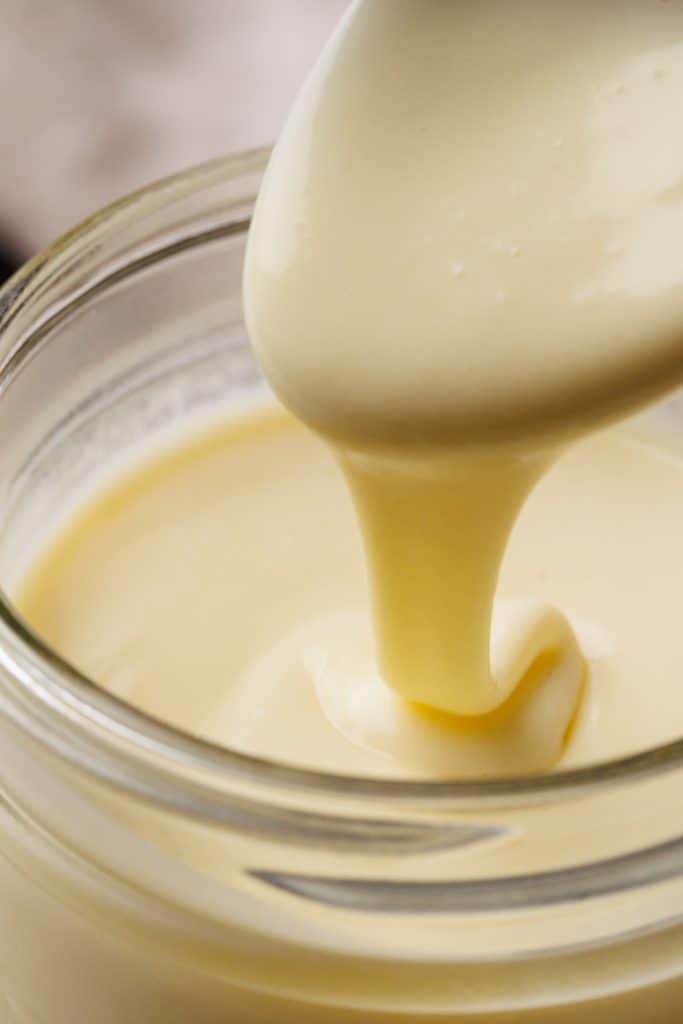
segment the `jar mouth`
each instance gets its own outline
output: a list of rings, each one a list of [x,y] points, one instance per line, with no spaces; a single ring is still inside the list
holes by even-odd
[[[26,732],[60,756],[119,785],[152,795],[161,787],[175,786],[174,806],[215,817],[229,781],[343,797],[379,799],[390,804],[418,800],[425,805],[465,806],[546,801],[662,775],[683,768],[683,738],[628,756],[546,774],[467,780],[414,781],[331,774],[249,755],[194,736],[154,718],[107,691],[65,661],[24,623],[7,597],[0,592],[0,695],[5,690],[7,715]],[[9,382],[30,358],[51,314],[32,314],[32,304],[71,261],[85,259],[101,235],[173,200],[246,172],[261,173],[267,162],[270,149],[261,149],[216,160],[157,182],[103,209],[34,258],[0,289],[0,402]],[[177,240],[175,244],[194,245],[248,229],[248,219],[236,218],[229,209],[223,212],[220,223]],[[9,327],[19,321],[31,324],[18,345],[8,344]],[[110,267],[106,277],[92,279],[90,289],[110,284],[117,271]],[[178,789],[181,777],[185,777],[185,790]]]

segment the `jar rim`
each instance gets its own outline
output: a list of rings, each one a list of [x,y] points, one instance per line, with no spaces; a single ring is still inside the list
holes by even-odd
[[[466,780],[415,781],[332,774],[261,758],[211,743],[160,721],[111,694],[67,663],[22,621],[9,599],[0,591],[0,666],[10,688],[15,722],[59,755],[92,771],[92,757],[107,780],[129,789],[134,781],[151,796],[167,785],[175,786],[177,799],[170,801],[177,809],[221,819],[220,804],[231,781],[252,786],[266,785],[277,790],[339,797],[380,799],[387,805],[419,800],[426,806],[450,807],[544,801],[660,776],[683,768],[683,738],[627,756],[545,774]],[[27,263],[0,290],[0,399],[12,376],[20,370],[44,324],[37,322],[17,346],[6,345],[4,335],[18,316],[30,316],[30,300],[49,286],[65,260],[87,252],[97,239],[140,216],[194,192],[248,173],[262,173],[271,149],[263,148],[217,159],[155,182],[113,203],[81,223]],[[226,212],[222,229],[227,234],[248,227]],[[182,796],[178,787],[182,775],[189,770],[193,778]]]

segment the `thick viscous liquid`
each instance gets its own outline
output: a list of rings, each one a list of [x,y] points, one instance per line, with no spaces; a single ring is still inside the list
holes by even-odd
[[[629,0],[615,19],[614,3],[474,2],[371,0],[354,4],[302,90],[275,152],[257,206],[247,258],[244,295],[252,337],[267,375],[285,404],[335,445],[354,497],[368,557],[380,675],[405,699],[462,716],[487,716],[506,705],[517,688],[536,688],[533,697],[558,713],[547,721],[556,751],[578,700],[583,669],[575,635],[559,611],[540,603],[497,607],[503,626],[491,629],[498,574],[510,531],[529,492],[568,442],[679,379],[683,361],[681,268],[683,148],[678,127],[683,116],[683,13],[679,5]],[[353,685],[343,701],[359,710]]]
[[[426,776],[496,774],[534,768],[534,744],[555,760],[562,751],[545,747],[563,685],[544,702],[521,693],[510,720],[460,719],[444,723],[411,709],[374,679],[372,643],[360,540],[341,474],[327,448],[287,416],[276,413],[217,428],[141,465],[86,506],[63,531],[34,568],[18,597],[20,609],[33,627],[67,659],[115,693],[179,727],[251,753],[342,773]],[[501,579],[502,599],[531,595],[564,610],[580,638],[587,661],[584,698],[561,763],[568,765],[607,759],[675,738],[683,724],[683,692],[678,684],[681,649],[679,615],[683,593],[683,549],[679,543],[683,508],[683,464],[677,451],[651,445],[625,432],[609,432],[579,446],[552,469],[532,496],[512,536]]]

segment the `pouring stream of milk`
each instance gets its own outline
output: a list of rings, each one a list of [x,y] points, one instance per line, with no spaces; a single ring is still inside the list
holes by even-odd
[[[379,666],[383,680],[407,700],[464,717],[494,713],[539,664],[571,694],[553,728],[565,731],[578,701],[584,665],[572,629],[559,612],[530,599],[494,612],[496,581],[510,531],[531,489],[568,443],[672,389],[683,375],[683,7],[649,0],[624,0],[617,15],[612,0],[550,4],[542,0],[361,0],[353,4],[304,85],[272,158],[252,224],[245,275],[246,310],[256,352],[275,391],[293,412],[333,445],[351,488],[362,529],[370,578]]]

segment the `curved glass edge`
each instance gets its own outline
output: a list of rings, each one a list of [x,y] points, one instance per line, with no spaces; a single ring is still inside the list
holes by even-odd
[[[163,205],[189,194],[198,186],[203,188],[249,172],[264,172],[272,149],[267,146],[217,158],[159,179],[119,198],[97,211],[63,234],[21,266],[0,288],[0,329],[4,329],[6,312],[15,309],[17,292],[25,290],[28,281],[34,279],[44,268],[48,273],[63,251],[76,249],[102,226],[114,227],[121,216],[134,211],[136,217],[150,207]],[[162,201],[154,204],[154,199]]]

